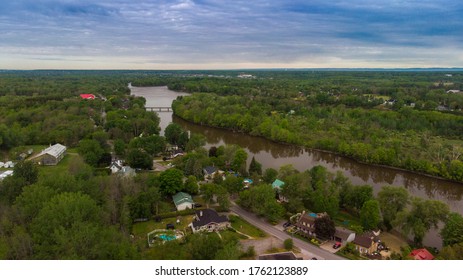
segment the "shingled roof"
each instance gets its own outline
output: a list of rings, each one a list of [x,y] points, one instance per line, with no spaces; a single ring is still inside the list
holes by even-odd
[[[215,210],[211,209],[202,209],[204,210],[200,210],[196,211],[196,215],[197,219],[192,223],[194,228],[203,226],[212,223],[220,223],[227,222],[229,221],[228,217],[219,215]]]

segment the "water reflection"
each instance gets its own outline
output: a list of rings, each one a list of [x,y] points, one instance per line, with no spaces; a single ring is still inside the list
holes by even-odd
[[[207,140],[207,147],[236,144],[244,148],[249,153],[248,165],[253,156],[261,163],[264,169],[269,168],[279,169],[282,165],[291,164],[300,171],[304,171],[318,165],[322,165],[332,172],[341,171],[353,184],[358,185],[368,184],[373,186],[375,194],[385,185],[404,186],[412,196],[443,201],[448,204],[451,210],[463,214],[463,184],[451,182],[408,172],[380,166],[372,166],[360,163],[354,160],[336,155],[331,153],[307,149],[299,147],[277,143],[260,137],[255,137],[220,129],[196,125],[174,116],[170,113],[160,113],[162,130],[172,121],[179,124],[185,129],[195,133],[203,134]],[[184,94],[173,92],[164,87],[153,87],[149,88],[138,88],[132,89],[132,94],[144,96],[147,101],[147,106],[169,106],[176,97]],[[427,246],[441,247],[441,240],[437,230],[432,229],[425,237],[424,241]]]

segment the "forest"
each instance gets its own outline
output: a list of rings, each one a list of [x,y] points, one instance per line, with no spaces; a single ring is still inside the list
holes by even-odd
[[[426,232],[441,223],[444,249],[439,257],[445,259],[461,258],[462,226],[461,214],[450,213],[448,206],[437,201],[426,201],[413,198],[401,187],[385,187],[374,197],[371,186],[354,186],[340,174],[332,174],[320,165],[301,173],[291,166],[262,170],[261,164],[252,159],[250,166],[246,166],[247,152],[238,146],[221,146],[204,149],[204,136],[186,132],[178,124],[170,124],[161,137],[158,114],[144,110],[145,99],[129,95],[128,83],[138,86],[167,85],[172,89],[195,93],[177,100],[172,104],[176,114],[185,119],[202,124],[227,128],[239,132],[262,136],[280,142],[333,151],[369,163],[395,166],[463,182],[462,145],[462,95],[446,91],[462,89],[462,74],[456,71],[449,76],[444,72],[370,72],[302,71],[247,71],[253,78],[238,78],[242,71],[5,71],[0,74],[0,161],[14,160],[14,174],[0,181],[0,259],[246,259],[253,252],[241,252],[236,236],[229,234],[223,240],[210,235],[189,235],[184,242],[172,242],[148,251],[145,239],[137,239],[134,233],[139,226],[136,221],[179,216],[173,209],[171,195],[181,190],[200,197],[205,207],[213,206],[219,211],[228,211],[231,200],[273,222],[305,209],[328,212],[335,220],[341,212],[346,212],[360,222],[352,228],[359,232],[378,227],[387,230],[394,228],[413,238],[414,244],[420,245]],[[67,146],[68,153],[61,163],[52,167],[38,166],[19,157],[30,149],[38,151],[56,142]],[[153,158],[162,158],[168,146],[177,146],[187,153],[171,162],[175,167],[162,172],[152,171]],[[137,173],[132,177],[111,175],[108,168],[113,157],[124,159]],[[199,187],[198,182],[203,180],[203,167],[211,165],[234,172],[224,178],[218,176]],[[275,193],[269,184],[278,177],[287,183],[281,194],[289,200],[285,204],[276,203]],[[242,182],[245,176],[262,183],[244,191]],[[96,100],[80,99],[81,93],[93,93]]]
[[[463,181],[463,164],[461,160],[463,149],[463,115],[461,111],[463,104],[463,94],[458,92],[461,88],[463,75],[459,73],[447,74],[443,72],[315,72],[277,73],[269,78],[265,72],[262,78],[246,79],[216,78],[192,78],[169,84],[171,89],[192,92],[196,94],[180,98],[173,103],[174,114],[182,118],[199,124],[225,128],[235,131],[264,137],[275,141],[335,152],[365,163],[392,166],[461,182]]]

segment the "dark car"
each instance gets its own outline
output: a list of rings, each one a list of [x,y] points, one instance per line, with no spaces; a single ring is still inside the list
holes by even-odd
[[[195,208],[199,208],[202,207],[202,204],[196,203],[194,205]]]
[[[167,224],[166,225],[166,229],[175,229],[175,228],[174,224],[169,224],[171,223]]]
[[[333,245],[333,249],[337,249],[341,247],[341,243],[339,242],[337,242]]]
[[[291,224],[290,222],[285,222],[283,225],[284,228],[286,228],[292,225]]]

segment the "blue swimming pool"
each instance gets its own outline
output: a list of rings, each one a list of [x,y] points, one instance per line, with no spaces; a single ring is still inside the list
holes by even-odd
[[[176,236],[174,235],[161,234],[157,236],[159,237],[159,238],[165,241],[169,241],[177,239],[176,238]]]

